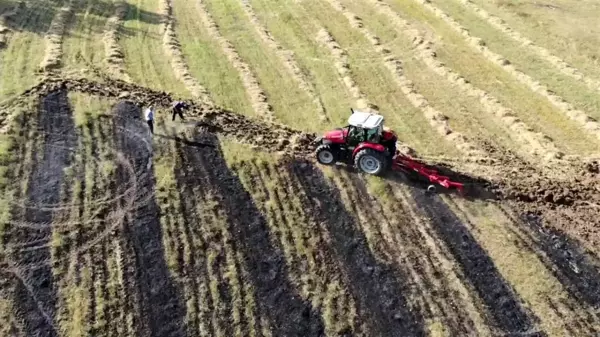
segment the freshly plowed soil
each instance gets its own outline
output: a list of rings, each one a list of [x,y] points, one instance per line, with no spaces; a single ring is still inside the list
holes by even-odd
[[[431,318],[439,318],[453,335],[468,335],[478,323],[467,307],[474,306],[492,335],[543,336],[537,316],[513,288],[468,226],[439,196],[426,193],[423,185],[393,172],[386,177],[388,187],[398,182],[407,185],[407,194],[416,209],[387,209],[371,197],[359,175],[350,169],[339,187],[320,170],[312,158],[315,136],[278,124],[256,120],[213,106],[190,104],[189,120],[194,120],[184,136],[172,133],[167,125],[152,137],[142,117],[141,106],[170,107],[172,95],[116,80],[93,81],[87,79],[50,77],[11,101],[11,107],[36,97],[41,101],[37,115],[19,120],[23,140],[27,129],[37,127],[37,137],[26,148],[22,143],[18,148],[22,158],[33,149],[32,159],[23,163],[15,173],[27,175],[26,188],[16,199],[4,240],[12,248],[0,265],[10,281],[1,283],[0,296],[9,288],[14,299],[16,315],[29,335],[58,336],[57,307],[57,285],[68,281],[53,276],[56,259],[74,257],[77,268],[90,270],[89,281],[81,281],[94,299],[84,317],[98,335],[184,336],[197,334],[234,336],[269,331],[272,336],[352,336],[361,331],[374,336],[427,336]],[[535,252],[575,301],[588,309],[600,306],[599,290],[600,264],[597,259],[600,182],[598,162],[565,162],[563,178],[556,178],[555,171],[535,169],[514,155],[489,148],[495,160],[483,163],[470,157],[454,163],[428,163],[442,173],[467,185],[466,198],[493,201],[520,216],[513,222],[521,225],[531,251]],[[57,217],[66,218],[61,204],[76,197],[65,181],[79,140],[67,97],[69,91],[118,100],[110,115],[86,126],[93,145],[78,165],[99,170],[97,155],[108,150],[115,168],[107,179],[94,172],[90,181],[95,186],[104,178],[111,182],[91,189],[93,198],[109,194],[94,219],[102,226],[89,228],[79,222],[72,247],[64,248],[68,253],[50,253]],[[220,145],[220,136],[281,156],[276,170],[246,162],[230,168]],[[572,333],[596,333],[594,312],[584,310],[590,317],[578,318]],[[372,239],[392,226],[402,236],[382,243]],[[163,164],[159,178],[155,160],[165,152],[173,155],[167,174]],[[300,281],[292,277],[304,263],[315,274]],[[319,298],[323,282],[327,288],[336,279],[334,298]],[[299,219],[310,223],[318,238],[297,228]],[[411,227],[410,219],[427,219],[428,229]],[[285,184],[286,197],[270,184],[273,177]],[[173,189],[157,188],[165,175],[171,178]],[[267,202],[280,213],[265,212],[258,200]],[[454,262],[454,267],[441,266],[435,254]],[[379,245],[384,245],[398,256],[380,253]],[[298,204],[289,205],[280,200],[294,197]],[[453,284],[445,275],[455,275],[461,285]],[[445,249],[441,254],[431,247],[431,241]],[[4,130],[12,117],[7,116],[0,123]],[[427,257],[416,257],[413,251],[426,252]],[[327,247],[309,248],[314,241]],[[354,210],[344,202],[352,198]],[[107,301],[100,311],[98,301]],[[589,245],[586,251],[578,240]]]

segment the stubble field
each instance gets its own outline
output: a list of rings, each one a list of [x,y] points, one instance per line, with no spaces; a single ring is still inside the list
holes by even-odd
[[[594,1],[407,0],[0,0],[0,332],[0,336],[595,336],[600,335],[600,105],[600,4]],[[398,174],[369,178],[346,166],[322,167],[314,161],[312,140],[324,131],[345,125],[352,107],[384,114],[387,126],[398,132],[401,149],[468,184],[472,193],[462,196],[450,193],[431,194]],[[177,98],[192,104],[185,121],[172,121],[168,106]],[[141,113],[151,103],[158,108],[154,136],[150,135]]]

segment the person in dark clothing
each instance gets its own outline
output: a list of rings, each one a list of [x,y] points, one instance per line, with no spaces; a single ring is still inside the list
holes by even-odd
[[[187,106],[184,102],[180,101],[176,101],[173,103],[172,110],[172,120],[173,122],[178,114],[182,120],[186,120],[185,119],[183,116],[183,109],[185,109],[188,107]]]

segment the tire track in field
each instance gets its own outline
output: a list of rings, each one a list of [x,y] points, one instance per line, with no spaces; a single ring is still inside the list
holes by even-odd
[[[46,48],[44,57],[39,66],[41,72],[45,72],[54,70],[62,66],[63,46],[63,39],[69,21],[73,15],[73,11],[71,3],[69,3],[64,7],[60,8],[55,15],[45,36]]]
[[[542,59],[551,64],[562,73],[586,84],[589,89],[596,91],[600,91],[600,81],[589,77],[582,73],[582,72],[559,57],[553,54],[547,49],[541,46],[537,45],[518,31],[515,30],[503,20],[480,7],[470,0],[458,0],[464,7],[469,9],[485,21],[490,25],[510,38],[531,50]]]
[[[564,154],[558,149],[550,138],[542,133],[536,131],[517,117],[514,111],[506,107],[496,98],[487,92],[476,87],[461,75],[447,66],[437,58],[433,46],[433,42],[429,40],[396,12],[388,4],[381,0],[370,0],[378,11],[389,18],[392,23],[401,30],[401,32],[411,39],[416,51],[415,56],[421,60],[435,73],[445,78],[467,95],[478,99],[485,111],[500,120],[511,131],[509,136],[522,146],[528,145],[526,151],[547,162],[562,158]]]
[[[438,110],[433,107],[425,97],[416,91],[413,83],[404,76],[401,61],[386,48],[381,46],[380,39],[366,28],[363,23],[361,18],[348,10],[342,3],[337,0],[328,0],[328,3],[337,11],[345,16],[351,27],[360,31],[365,38],[371,43],[382,58],[385,65],[404,94],[410,103],[416,108],[422,111],[425,118],[436,131],[445,138],[454,143],[457,148],[471,157],[484,158],[490,157],[489,155],[465,136],[452,130],[448,123],[448,117]]]
[[[287,68],[288,72],[298,84],[301,89],[310,97],[317,108],[317,113],[321,121],[329,121],[326,111],[320,96],[317,91],[315,86],[310,80],[307,75],[300,67],[292,51],[286,49],[280,44],[279,44],[264,24],[260,20],[258,16],[255,12],[249,0],[242,0],[241,3],[242,8],[248,17],[256,32],[267,46],[276,53],[282,64]]]
[[[535,80],[530,76],[517,69],[511,62],[501,55],[490,50],[482,39],[474,36],[463,26],[428,0],[413,0],[425,8],[443,21],[456,32],[461,35],[472,48],[481,54],[488,60],[497,65],[511,75],[520,82],[528,87],[534,92],[545,98],[569,119],[576,122],[587,132],[600,139],[600,124],[594,119],[589,116],[583,111],[577,109],[570,103],[547,88],[546,86]]]
[[[241,57],[230,41],[223,37],[219,30],[219,27],[208,10],[205,4],[205,0],[195,0],[198,7],[198,11],[199,17],[208,33],[210,37],[217,41],[225,55],[233,66],[239,72],[240,77],[256,113],[268,122],[274,122],[273,108],[268,102],[268,98],[264,90],[260,87],[260,83],[257,78],[252,69]]]
[[[28,335],[42,334],[48,336],[57,336],[58,332],[54,320],[57,297],[54,277],[51,270],[49,245],[52,229],[49,225],[58,214],[52,211],[40,209],[45,205],[59,204],[61,198],[60,193],[65,175],[64,169],[71,165],[72,160],[70,151],[75,145],[75,127],[66,91],[61,91],[47,95],[42,101],[38,110],[37,125],[44,131],[45,135],[40,154],[34,149],[33,167],[27,184],[23,218],[23,222],[47,225],[36,229],[21,227],[16,227],[10,241],[17,243],[33,242],[37,249],[29,249],[25,246],[13,253],[14,272],[18,281],[15,301],[26,327]]]
[[[122,225],[122,233],[126,255],[123,259],[127,257],[135,259],[128,266],[126,273],[136,290],[130,289],[130,294],[136,294],[139,319],[134,325],[139,333],[148,336],[161,336],[165,335],[176,336],[185,334],[185,307],[181,302],[181,295],[169,272],[165,259],[162,237],[162,231],[158,216],[158,207],[154,199],[153,192],[155,187],[154,176],[151,166],[152,154],[143,140],[150,135],[141,121],[141,110],[131,103],[119,103],[113,108],[114,122],[114,139],[117,151],[122,153],[128,162],[132,163],[136,171],[149,172],[138,177],[136,195],[137,207],[127,214]],[[117,185],[122,186],[127,184],[123,167],[119,165],[116,170],[116,177]],[[139,135],[141,139],[131,138],[130,132]],[[148,192],[151,197],[147,198]]]
[[[183,53],[181,49],[181,44],[177,38],[175,30],[175,19],[172,12],[172,0],[160,0],[159,5],[159,14],[161,17],[162,40],[165,54],[169,56],[172,69],[175,75],[186,87],[195,98],[200,100],[203,104],[214,105],[213,101],[208,90],[192,75],[187,64]]]
[[[360,321],[365,322],[367,330],[371,334],[379,336],[419,336],[424,335],[424,323],[420,313],[414,311],[409,304],[404,290],[405,282],[404,275],[382,262],[373,254],[358,223],[345,207],[339,190],[332,187],[323,174],[312,164],[307,162],[303,163],[292,162],[289,167],[290,173],[299,181],[308,197],[308,206],[317,221],[324,224],[330,237],[332,249],[335,253],[335,257],[344,277],[348,279],[349,290],[357,303]]]
[[[131,82],[131,79],[126,71],[126,66],[124,60],[125,57],[122,49],[119,43],[119,32],[123,25],[123,21],[127,13],[129,4],[124,0],[113,0],[114,8],[114,12],[112,16],[108,18],[104,33],[103,40],[105,48],[105,61],[110,74],[127,82]]]

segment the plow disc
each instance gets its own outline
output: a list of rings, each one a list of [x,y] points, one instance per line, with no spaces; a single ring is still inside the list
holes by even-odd
[[[398,152],[393,161],[392,169],[395,171],[401,171],[414,176],[414,175],[418,176],[421,180],[429,182],[428,191],[432,192],[436,190],[437,185],[441,186],[447,189],[456,189],[459,193],[463,194],[465,185],[459,182],[453,181],[448,177],[440,174],[439,172],[423,163]]]

